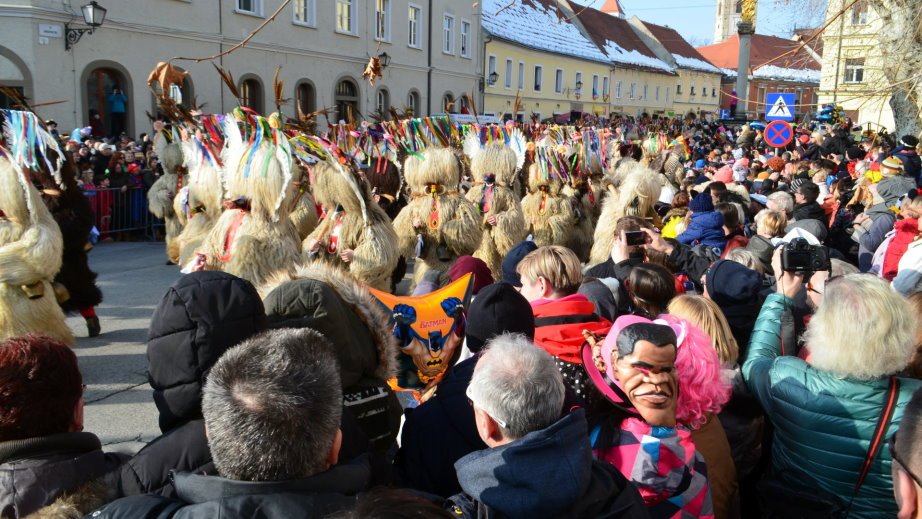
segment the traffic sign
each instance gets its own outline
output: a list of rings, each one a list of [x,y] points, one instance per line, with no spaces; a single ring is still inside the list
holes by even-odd
[[[730,110],[726,109],[721,109],[719,112],[719,118],[723,120],[724,119],[729,119],[730,117]]]
[[[784,121],[794,121],[793,107],[796,103],[796,97],[794,93],[768,93],[766,96],[767,109],[765,118],[768,122],[777,120]]]
[[[775,148],[784,148],[793,140],[794,134],[792,127],[787,122],[775,120],[769,123],[766,127],[763,134],[765,143],[769,146]]]

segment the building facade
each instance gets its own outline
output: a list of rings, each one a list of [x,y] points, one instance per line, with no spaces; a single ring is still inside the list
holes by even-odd
[[[722,43],[737,33],[737,24],[741,21],[742,15],[743,0],[717,0],[716,5],[715,22],[715,26],[712,44]],[[754,17],[753,24],[757,21]]]
[[[890,90],[886,88],[888,83],[881,70],[882,56],[877,38],[878,32],[885,30],[879,16],[864,2],[857,2],[839,20],[827,27],[822,36],[824,48],[819,96],[819,104],[835,103],[842,106],[853,122],[866,126],[870,124],[871,128],[877,130],[884,127],[891,131],[895,128],[893,112],[889,104]],[[827,17],[837,13],[847,4],[842,0],[830,0],[827,10]]]
[[[333,123],[351,113],[360,121],[392,107],[424,115],[442,112],[448,99],[454,108],[465,91],[476,92],[480,75],[482,55],[479,8],[471,3],[446,0],[294,0],[243,47],[225,56],[209,61],[173,60],[173,64],[191,73],[180,92],[185,103],[193,99],[206,112],[226,112],[238,104],[212,67],[212,62],[232,72],[243,103],[265,114],[275,110],[272,79],[278,65],[285,86],[283,112],[288,115],[330,108]],[[203,58],[217,55],[238,44],[279,9],[283,0],[103,0],[102,6],[108,9],[105,24],[65,51],[66,26],[84,27],[78,6],[65,7],[57,0],[11,0],[0,7],[0,84],[20,88],[42,117],[55,119],[63,130],[85,125],[93,114],[100,114],[106,124],[110,109],[107,97],[116,86],[127,94],[127,133],[134,134],[148,130],[147,112],[156,113],[155,99],[145,80],[158,62],[177,57]],[[361,75],[371,56],[386,54],[389,62],[373,87]]]

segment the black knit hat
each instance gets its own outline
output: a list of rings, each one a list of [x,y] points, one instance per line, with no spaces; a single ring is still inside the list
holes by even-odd
[[[688,208],[695,213],[714,211],[714,205],[710,193],[704,192],[699,194],[689,203]]]
[[[510,284],[501,282],[484,287],[472,302],[468,313],[466,331],[466,345],[473,354],[481,351],[488,340],[496,336],[506,333],[521,333],[533,341],[535,329],[535,321],[531,306],[527,300]]]

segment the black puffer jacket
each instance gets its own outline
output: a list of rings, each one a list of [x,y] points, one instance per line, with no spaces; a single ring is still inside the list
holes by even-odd
[[[294,276],[277,279],[262,290],[265,295],[266,311],[270,328],[311,328],[321,333],[334,344],[340,365],[344,395],[344,404],[358,419],[360,426],[376,450],[385,451],[396,437],[401,413],[399,404],[386,382],[394,373],[398,348],[389,324],[389,316],[367,289],[341,270],[318,263],[314,263],[298,270]]]
[[[154,493],[169,496],[174,494],[169,477],[169,470],[214,473],[204,428],[201,409],[202,387],[209,370],[225,351],[267,327],[267,321],[263,305],[256,290],[249,282],[223,272],[198,272],[181,277],[168,291],[153,314],[148,335],[149,380],[154,392],[154,399],[159,411],[160,428],[165,433],[140,451],[122,468],[117,486],[120,495]]]

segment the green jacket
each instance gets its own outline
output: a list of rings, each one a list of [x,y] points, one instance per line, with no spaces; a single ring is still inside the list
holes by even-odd
[[[838,497],[845,506],[850,500],[877,422],[883,410],[889,379],[885,378],[870,381],[842,378],[813,367],[798,357],[781,355],[781,317],[784,307],[793,304],[792,300],[780,294],[771,294],[764,303],[751,337],[747,358],[743,365],[744,379],[774,425],[773,468],[782,481],[800,489],[819,488]],[[885,442],[880,449],[863,484],[854,501],[850,517],[895,517],[897,510],[892,491],[891,457]],[[922,386],[922,381],[900,378],[900,393],[892,420],[886,432],[887,437],[894,432],[914,391]],[[792,345],[785,354],[794,355]]]

